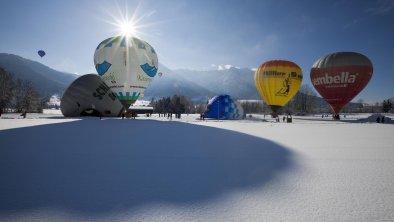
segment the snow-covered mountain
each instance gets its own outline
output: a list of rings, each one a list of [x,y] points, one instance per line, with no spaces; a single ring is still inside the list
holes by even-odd
[[[4,53],[0,53],[0,66],[9,73],[13,75],[15,80],[17,79],[26,80],[30,80],[42,96],[50,96],[54,94],[58,94],[61,95],[70,84],[71,82],[75,80],[78,76],[74,74],[57,71],[38,62],[27,59],[16,55]]]
[[[230,67],[214,70],[207,70],[203,71],[199,70],[189,70],[185,69],[171,70],[161,64],[158,71],[162,73],[162,76],[156,76],[154,80],[145,93],[146,98],[170,96],[175,94],[188,96],[194,100],[201,101],[206,100],[215,95],[222,94],[227,94],[237,99],[261,99],[255,86],[254,81],[254,73],[251,69]]]
[[[186,96],[194,100],[199,101],[205,101],[215,95],[215,92],[210,88],[199,84],[195,82],[193,78],[189,78],[189,76],[179,72],[171,70],[160,63],[159,70],[163,75],[156,75],[156,76],[151,84],[145,92],[145,99],[166,97],[174,95],[181,95]]]
[[[261,98],[255,86],[254,79],[254,71],[250,69],[244,68],[239,68],[228,66],[227,67],[215,70],[202,71],[184,70],[176,70],[180,75],[184,76],[184,78],[195,83],[212,91],[216,94],[227,94],[237,99],[261,99]]]

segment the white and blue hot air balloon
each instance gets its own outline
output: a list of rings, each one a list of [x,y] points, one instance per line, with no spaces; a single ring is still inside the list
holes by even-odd
[[[204,117],[206,118],[223,119],[240,119],[244,118],[244,112],[242,107],[239,103],[235,101],[228,95],[218,95],[209,100],[206,110],[204,113]]]
[[[120,36],[116,36],[103,41],[98,45],[94,54],[94,61],[95,67],[98,73],[104,81],[111,89],[126,109],[140,97],[142,97],[145,90],[152,81],[156,74],[158,69],[158,60],[157,55],[153,47],[143,40],[134,37]]]

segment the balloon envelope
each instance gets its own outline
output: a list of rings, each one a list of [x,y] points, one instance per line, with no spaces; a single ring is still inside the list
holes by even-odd
[[[327,55],[319,59],[313,64],[310,75],[312,83],[315,88],[319,93],[329,104],[335,113],[339,113],[341,109],[357,95],[367,84],[372,77],[373,69],[371,61],[365,56],[359,53],[353,52],[339,52]]]
[[[120,114],[123,109],[122,105],[107,85],[103,81],[98,75],[94,74],[86,74],[88,75],[83,75],[78,78],[67,88],[62,97],[61,102],[61,111],[65,117],[71,117],[82,116],[87,115],[109,117],[109,116],[113,117],[120,116]]]
[[[37,52],[40,57],[43,58],[41,57],[45,56],[46,53],[44,52],[46,51],[40,50]]]
[[[214,97],[208,102],[208,104],[206,110],[204,113],[204,117],[206,118],[225,119],[242,119],[244,114],[242,106],[237,102],[232,99],[229,95],[219,95]]]
[[[158,59],[155,50],[146,42],[140,39],[133,37],[118,36],[106,39],[100,43],[96,49],[94,56],[94,63],[97,71],[104,81],[113,91],[126,109],[138,99],[149,85],[153,79],[157,72],[158,66]]]
[[[302,79],[303,77],[301,69],[298,65],[290,61],[282,60],[272,60],[264,63],[256,70],[255,75],[255,81],[256,87],[264,100],[268,105],[270,105],[275,115],[280,107],[284,106],[297,92],[301,85]]]

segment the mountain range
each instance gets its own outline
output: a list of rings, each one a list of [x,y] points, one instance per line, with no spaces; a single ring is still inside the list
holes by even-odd
[[[186,96],[195,101],[206,101],[215,95],[222,94],[227,94],[237,99],[261,99],[255,87],[253,78],[254,74],[253,70],[230,67],[219,70],[198,71],[194,70],[172,70],[161,64],[158,71],[163,75],[157,75],[146,91],[143,99],[149,100],[153,98],[160,98],[175,95],[181,95]],[[30,80],[42,96],[50,96],[54,94],[62,95],[69,85],[79,76],[74,74],[57,71],[36,61],[33,61],[16,55],[4,53],[0,53],[0,66],[8,72],[14,75],[14,79]]]
[[[175,94],[180,95],[184,95],[189,97],[196,101],[205,101],[215,95],[222,94],[227,94],[236,99],[261,99],[254,84],[254,72],[249,69],[242,69],[231,67],[227,69],[217,70],[209,70],[205,71],[189,70],[184,69],[180,70],[171,70],[162,65],[161,65],[159,69],[163,74],[155,78],[150,87],[146,90],[145,95],[146,98],[170,96]]]

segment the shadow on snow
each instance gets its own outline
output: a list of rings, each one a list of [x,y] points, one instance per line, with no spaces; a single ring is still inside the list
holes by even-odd
[[[150,120],[119,120],[109,119],[100,121],[96,119],[84,119],[86,120],[13,129],[0,131],[0,174],[2,178],[0,185],[0,214],[45,207],[51,207],[72,210],[85,214],[104,213],[119,209],[127,209],[158,201],[181,203],[207,200],[234,189],[248,188],[262,185],[274,177],[279,172],[291,167],[291,153],[283,147],[264,139],[232,131],[178,122],[165,122]]]

